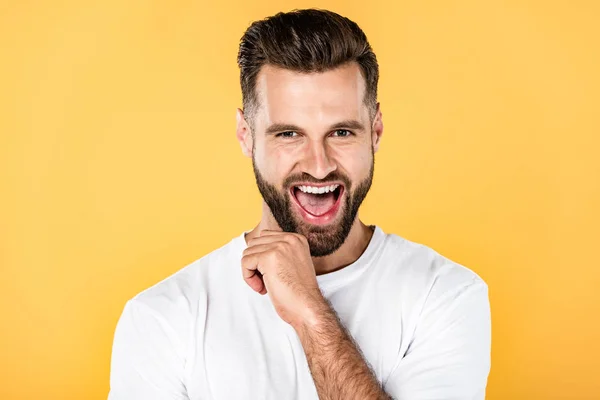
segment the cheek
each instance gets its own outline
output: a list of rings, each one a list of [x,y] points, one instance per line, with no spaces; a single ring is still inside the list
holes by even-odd
[[[255,162],[261,172],[269,182],[278,184],[282,182],[289,172],[290,166],[293,165],[293,158],[281,148],[271,148],[267,146],[257,146],[254,153],[255,158]]]
[[[348,174],[351,180],[355,182],[362,180],[368,176],[371,168],[372,158],[371,148],[366,148],[361,146],[361,147],[338,149],[335,154],[336,160],[338,161],[338,165],[344,172]]]

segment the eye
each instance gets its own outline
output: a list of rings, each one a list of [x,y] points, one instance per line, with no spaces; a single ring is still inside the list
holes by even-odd
[[[332,135],[334,136],[341,137],[347,137],[352,135],[352,132],[348,131],[350,130],[343,129],[339,129],[335,131],[334,131]]]
[[[291,138],[297,136],[297,132],[293,131],[284,131],[286,132],[282,132],[276,135],[276,137]]]

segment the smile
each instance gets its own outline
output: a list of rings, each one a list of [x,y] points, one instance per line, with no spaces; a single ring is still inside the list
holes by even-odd
[[[345,191],[344,186],[339,183],[331,183],[327,185],[317,185],[309,183],[304,184],[302,183],[291,187],[290,192],[292,199],[304,221],[309,224],[318,225],[324,225],[329,223],[334,220],[340,207],[342,196]]]

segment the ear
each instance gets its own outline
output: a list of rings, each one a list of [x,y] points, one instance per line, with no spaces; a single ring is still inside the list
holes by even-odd
[[[238,108],[236,111],[236,119],[237,123],[236,134],[237,139],[240,143],[243,154],[247,157],[252,157],[253,141],[252,133],[248,123],[246,121],[242,110]]]
[[[380,107],[380,103],[377,103],[377,107],[375,116],[373,121],[372,132],[372,137],[373,151],[376,152],[378,151],[382,135],[383,135],[383,128],[384,128],[382,120],[382,113]]]

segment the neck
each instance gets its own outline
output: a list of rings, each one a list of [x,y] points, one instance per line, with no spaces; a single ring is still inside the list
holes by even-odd
[[[355,262],[366,249],[370,241],[373,234],[373,230],[362,222],[357,216],[347,237],[343,244],[333,253],[327,256],[319,257],[312,257],[316,275],[320,275],[341,269]],[[245,236],[247,241],[258,235],[263,230],[281,230],[267,205],[263,201],[263,211],[261,220],[255,228]]]

